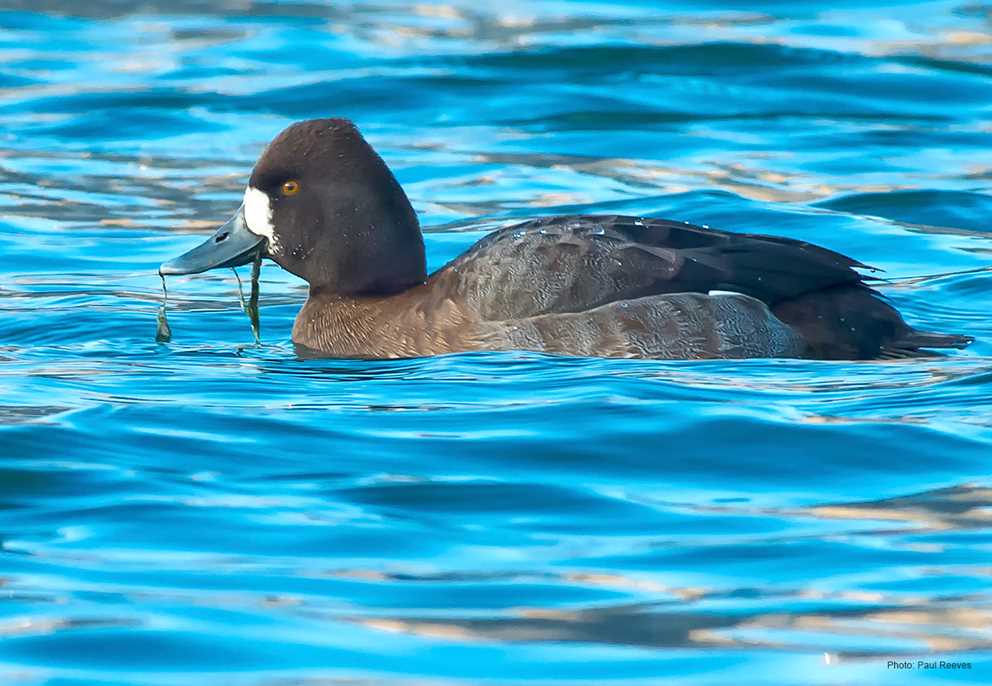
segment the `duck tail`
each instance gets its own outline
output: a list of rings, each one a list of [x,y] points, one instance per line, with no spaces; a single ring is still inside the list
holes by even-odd
[[[913,357],[926,357],[936,355],[929,349],[945,349],[949,348],[962,349],[971,344],[975,340],[971,336],[955,334],[945,334],[909,329],[901,336],[881,347],[879,358],[890,359]]]
[[[807,356],[814,359],[888,359],[912,357],[931,357],[939,355],[933,349],[952,348],[964,348],[974,340],[970,336],[919,331],[908,325],[897,311],[878,293],[863,283],[839,286],[809,293],[775,305],[772,312],[801,335],[807,343]]]

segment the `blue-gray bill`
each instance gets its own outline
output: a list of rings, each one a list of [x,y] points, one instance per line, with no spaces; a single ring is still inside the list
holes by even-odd
[[[253,233],[246,228],[243,206],[208,239],[194,248],[180,256],[161,265],[158,272],[162,275],[180,275],[201,273],[212,269],[241,266],[252,262],[264,238]]]

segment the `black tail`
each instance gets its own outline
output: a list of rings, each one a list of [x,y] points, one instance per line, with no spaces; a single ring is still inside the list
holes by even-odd
[[[906,324],[899,313],[883,299],[881,295],[863,283],[838,286],[801,295],[773,306],[773,312],[777,317],[797,330],[807,342],[807,357],[817,359],[885,359],[932,356],[928,349],[964,348],[974,340],[968,336],[918,331]]]
[[[942,334],[917,330],[907,327],[908,331],[904,336],[887,344],[881,349],[879,357],[885,359],[890,359],[910,357],[923,357],[933,355],[926,349],[944,349],[948,348],[963,349],[974,341],[973,337],[954,334]]]

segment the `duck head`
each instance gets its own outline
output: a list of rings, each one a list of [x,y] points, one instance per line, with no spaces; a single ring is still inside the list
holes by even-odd
[[[311,291],[344,296],[398,292],[427,280],[423,241],[415,212],[393,174],[352,123],[342,119],[316,119],[293,124],[279,134],[262,153],[251,174],[240,209],[207,240],[186,253],[160,266],[161,275],[194,274],[217,268],[240,266],[252,261],[257,251],[309,283]]]

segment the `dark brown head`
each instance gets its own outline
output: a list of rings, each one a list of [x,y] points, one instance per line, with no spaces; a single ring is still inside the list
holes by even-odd
[[[427,280],[423,237],[410,201],[386,165],[349,120],[343,119],[315,119],[294,124],[274,138],[255,165],[241,208],[205,242],[159,267],[160,274],[194,274],[221,267],[234,267],[250,262],[258,251],[309,283],[311,292],[338,295],[382,294],[399,292]]]
[[[252,172],[241,209],[205,242],[159,268],[162,274],[191,274],[217,268],[248,264],[259,250],[282,267],[308,281],[312,291],[334,295],[388,294],[406,289],[427,280],[423,242],[415,212],[392,173],[351,122],[341,119],[321,119],[295,123],[278,135],[264,151]]]
[[[244,202],[245,225],[249,231],[266,239],[265,253],[280,266],[306,280],[314,291],[348,295],[396,292],[426,281],[426,269],[423,243],[416,215],[399,184],[383,161],[349,120],[339,119],[319,119],[295,123],[279,134],[264,151],[251,174]]]

